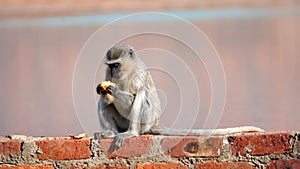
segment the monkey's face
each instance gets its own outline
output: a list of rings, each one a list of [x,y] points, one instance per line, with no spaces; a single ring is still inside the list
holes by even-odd
[[[112,81],[113,80],[120,80],[125,79],[126,74],[130,73],[131,68],[133,64],[132,63],[133,58],[134,56],[134,52],[132,48],[133,47],[122,45],[112,47],[107,53],[106,56],[107,72],[106,76],[110,77]]]

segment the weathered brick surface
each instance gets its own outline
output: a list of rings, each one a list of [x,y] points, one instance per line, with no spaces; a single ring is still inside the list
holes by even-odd
[[[189,168],[181,163],[145,163],[143,164],[138,164],[136,167],[136,169],[187,169]]]
[[[123,146],[116,150],[116,149],[113,143],[113,139],[105,139],[99,140],[100,147],[105,151],[106,151],[109,158],[114,158],[118,157],[121,158],[138,157],[147,154],[151,146],[152,142],[152,137],[154,136],[146,135],[145,136],[135,137],[124,140]]]
[[[163,139],[161,144],[162,150],[164,153],[169,155],[173,157],[186,157],[190,156],[207,157],[215,157],[220,156],[220,154],[222,147],[222,137],[218,137],[214,136],[210,137],[185,136],[183,137],[175,136],[173,137],[167,137]]]
[[[14,140],[10,140],[6,138],[2,137],[1,139],[0,137],[0,155],[2,155],[9,156],[11,153],[14,154],[21,151],[21,147],[22,141]]]
[[[298,134],[298,138],[297,147],[297,151],[299,155],[300,153],[300,134]]]
[[[300,169],[300,159],[291,159],[289,160],[275,160],[270,162],[268,168],[266,169]]]
[[[223,136],[213,136],[209,137],[201,136],[162,136],[160,142],[152,140],[157,136],[148,135],[130,138],[125,140],[123,146],[118,149],[114,147],[113,139],[100,139],[98,144],[91,145],[91,140],[87,138],[77,139],[70,139],[70,137],[45,138],[21,137],[14,138],[0,136],[0,169],[6,169],[10,168],[15,169],[54,169],[57,165],[58,168],[81,169],[124,169],[134,168],[141,169],[152,169],[181,168],[185,169],[194,167],[200,169],[254,169],[256,165],[261,168],[274,169],[300,169],[300,156],[294,151],[299,151],[299,132],[297,137],[292,137],[295,132],[280,132],[278,133],[253,133],[235,134],[228,136],[229,146],[223,146],[223,140],[227,137]],[[163,155],[151,154],[156,152],[161,151],[168,156]],[[243,155],[243,158],[236,158],[229,154],[238,155]],[[268,164],[263,159],[273,159]],[[23,140],[31,141],[23,145]],[[297,159],[286,159],[288,158],[299,158]]]
[[[86,165],[72,165],[68,168],[71,169],[90,169],[93,167],[89,167]],[[97,166],[101,169],[104,168],[105,168],[105,164],[101,164]]]
[[[108,165],[104,164],[98,164],[100,165],[89,166],[91,167],[86,166],[78,165],[69,167],[69,169],[129,169],[129,166],[126,164],[106,164]]]
[[[254,168],[250,163],[244,162],[206,162],[202,163],[199,163],[196,165],[196,169],[254,169]]]
[[[0,169],[53,169],[55,168],[51,165],[38,165],[34,166],[28,165],[21,166],[5,165],[0,165]]]
[[[90,145],[90,140],[86,139],[81,139],[79,140],[46,140],[36,141],[37,146],[42,150],[42,153],[37,153],[37,158],[41,160],[46,160],[50,159],[57,160],[67,160],[84,159],[88,158],[91,156]]]
[[[255,155],[276,154],[285,153],[290,153],[291,151],[291,146],[289,142],[291,135],[288,133],[278,133],[272,134],[268,133],[266,134],[250,134],[234,136],[230,136],[228,139],[230,143],[231,147],[231,151],[233,155],[238,155],[236,154],[244,155],[248,153],[248,154]]]
[[[91,168],[93,169],[129,169],[129,166],[126,164],[113,164],[109,165],[106,165],[102,166],[104,165],[98,165]]]

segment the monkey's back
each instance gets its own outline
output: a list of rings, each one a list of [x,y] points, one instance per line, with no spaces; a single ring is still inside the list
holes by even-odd
[[[135,58],[138,60],[137,62],[139,66],[139,67],[136,68],[140,71],[139,76],[136,76],[135,81],[134,79],[134,84],[140,84],[140,86],[138,86],[132,85],[139,89],[140,88],[144,88],[146,92],[146,101],[145,106],[147,106],[151,107],[150,111],[145,113],[148,113],[142,116],[148,116],[145,118],[140,118],[142,119],[141,122],[145,124],[150,124],[152,128],[152,126],[158,125],[158,123],[161,113],[161,107],[160,102],[156,88],[149,70],[142,60],[141,62],[141,60],[139,58]]]

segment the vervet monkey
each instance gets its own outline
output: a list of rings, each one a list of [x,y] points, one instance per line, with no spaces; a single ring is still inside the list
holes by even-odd
[[[177,135],[220,135],[243,132],[247,132],[264,131],[261,129],[256,127],[248,126],[232,128],[218,129],[174,129],[164,128],[157,126],[161,113],[160,101],[156,89],[149,71],[144,63],[139,58],[132,47],[127,45],[118,45],[111,48],[107,53],[105,62],[107,66],[105,80],[113,83],[115,85],[109,85],[106,90],[99,84],[97,88],[97,92],[100,96],[98,104],[98,113],[101,125],[106,131],[94,134],[96,139],[103,138],[114,138],[114,143],[117,148],[121,147],[124,139],[139,135],[148,134]]]

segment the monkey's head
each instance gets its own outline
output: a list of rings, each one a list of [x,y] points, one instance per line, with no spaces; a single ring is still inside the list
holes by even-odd
[[[135,70],[136,66],[136,56],[134,50],[131,46],[125,45],[117,45],[108,50],[108,51],[106,55],[106,62],[105,62],[107,66],[107,76],[111,77],[112,80],[120,80],[125,79],[127,75],[129,75],[131,72]]]

